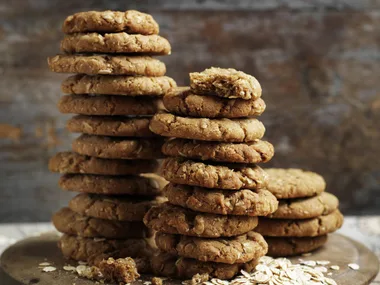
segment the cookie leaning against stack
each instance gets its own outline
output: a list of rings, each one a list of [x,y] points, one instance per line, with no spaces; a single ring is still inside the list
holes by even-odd
[[[63,24],[64,38],[60,44],[63,54],[48,58],[49,69],[57,73],[78,73],[68,78],[62,83],[62,91],[68,95],[63,96],[58,105],[60,111],[64,113],[77,114],[67,122],[67,130],[83,134],[72,143],[73,152],[60,152],[50,160],[49,167],[51,171],[64,174],[58,183],[63,190],[82,192],[71,200],[68,208],[63,208],[53,216],[53,224],[64,235],[60,241],[60,247],[65,257],[95,263],[108,256],[119,257],[147,257],[153,251],[147,239],[153,234],[142,222],[144,215],[151,206],[160,203],[157,197],[161,192],[162,184],[161,177],[144,174],[157,171],[163,140],[149,130],[149,124],[152,117],[159,109],[162,102],[162,96],[171,88],[176,86],[174,80],[165,76],[166,68],[164,63],[157,59],[147,55],[170,55],[170,44],[166,39],[158,35],[159,29],[158,25],[151,15],[132,10],[124,12],[105,11],[101,12],[92,11],[78,13],[68,17]],[[147,268],[139,268],[143,272]]]
[[[264,236],[269,246],[268,255],[275,256],[287,256],[305,253],[312,251],[324,245],[327,240],[327,234],[332,232],[340,228],[343,222],[343,217],[338,209],[339,203],[338,199],[333,195],[324,191],[326,185],[324,179],[319,175],[315,173],[298,169],[279,169],[274,168],[266,170],[268,175],[267,189],[273,193],[279,199],[279,205],[278,210],[267,217],[259,219],[259,224],[256,230]]]
[[[242,72],[230,69],[211,68],[203,72],[190,74],[191,88],[177,88],[164,96],[164,105],[170,113],[156,114],[150,122],[150,128],[154,133],[171,138],[164,143],[162,150],[167,157],[159,169],[162,176],[170,182],[163,190],[169,202],[151,208],[144,217],[145,224],[156,232],[156,245],[162,252],[152,260],[152,268],[155,274],[185,278],[189,278],[198,273],[207,273],[215,278],[230,279],[242,269],[250,271],[254,268],[257,260],[267,252],[267,244],[261,235],[254,231],[258,220],[257,216],[265,216],[272,213],[277,209],[278,203],[274,195],[265,189],[266,174],[256,163],[269,161],[274,153],[273,146],[268,142],[260,140],[264,136],[265,129],[262,123],[253,117],[261,114],[265,108],[265,102],[261,98],[261,87],[255,78]]]

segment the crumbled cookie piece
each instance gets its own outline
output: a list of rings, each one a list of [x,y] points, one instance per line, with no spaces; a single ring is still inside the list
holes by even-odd
[[[163,279],[158,277],[153,277],[151,281],[152,283],[152,285],[162,285],[163,283]]]
[[[141,276],[138,274],[135,261],[132,258],[128,257],[126,258],[120,258],[115,260],[114,258],[109,258],[100,262],[99,265],[99,269],[102,274],[106,280],[113,282],[113,281],[120,282],[129,283],[134,281]]]

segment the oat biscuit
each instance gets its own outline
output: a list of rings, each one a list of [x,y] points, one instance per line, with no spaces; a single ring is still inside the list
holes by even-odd
[[[232,165],[228,167],[227,166],[206,164],[202,162],[197,162],[180,158],[165,158],[160,168],[160,174],[167,180],[173,183],[204,187],[207,188],[213,188],[233,190],[245,189],[257,189],[265,187],[266,181],[266,176],[265,171],[258,166],[254,165],[250,166],[246,166]]]
[[[332,232],[338,229],[342,226],[343,222],[343,216],[338,209],[329,214],[314,218],[299,220],[281,219],[259,218],[259,224],[255,230],[265,236],[282,237],[312,237],[324,235],[328,233]]]
[[[165,106],[168,111],[177,115],[184,116],[210,118],[239,118],[251,116],[259,116],[264,112],[266,105],[264,101],[260,98],[254,100],[234,99],[222,98],[211,95],[199,95],[195,94],[187,87],[177,87],[179,88],[173,89],[164,96],[163,101]]]
[[[230,68],[226,69],[212,67],[201,72],[190,73],[190,86],[192,91],[197,94],[206,94],[229,98],[239,98],[247,100],[257,99],[257,98],[261,97],[262,90],[260,85],[256,78],[243,72]]]
[[[131,56],[115,55],[117,56],[104,55],[98,54],[100,55],[58,55],[48,58],[48,64],[51,70],[51,71],[59,73],[76,73],[92,75],[138,75],[154,77],[155,76],[163,76],[166,72],[166,66],[162,61],[148,56]]]
[[[114,159],[155,159],[163,157],[161,152],[161,148],[163,141],[161,138],[153,139],[140,139],[124,138],[100,136],[88,135],[84,134],[73,141],[72,146],[74,151],[80,154],[101,158]]]
[[[254,164],[257,163],[268,162],[273,157],[274,153],[273,145],[266,141],[257,140],[247,143],[231,143],[211,142],[181,139],[172,139],[167,141],[163,144],[162,151],[166,156],[176,156],[189,158],[199,160],[208,160],[220,162],[237,163],[250,163]]]
[[[103,34],[95,33],[78,33],[65,36],[61,42],[61,51],[68,54],[77,53],[117,53],[115,54],[124,53],[133,53],[157,55],[169,55],[171,52],[171,46],[168,40],[158,35],[150,35],[130,34],[123,32],[119,32],[117,33],[107,33]]]
[[[269,215],[270,218],[283,219],[305,219],[317,217],[323,215],[327,215],[337,209],[339,205],[338,199],[331,193],[324,192],[319,195],[311,197],[305,198],[292,199],[280,200],[279,205],[277,211]]]
[[[123,12],[106,10],[107,11],[89,11],[76,13],[67,17],[64,22],[62,29],[65,34],[84,32],[117,32],[124,31],[130,33],[150,35],[159,33],[159,26],[150,14],[143,13],[135,10],[128,10]]]
[[[325,190],[326,184],[323,177],[313,172],[301,170],[302,169],[290,169],[270,168],[265,170],[268,176],[267,189],[273,193],[278,199],[299,198],[314,196],[321,193]]]
[[[215,119],[199,118],[181,117],[166,113],[162,113],[160,114],[156,114],[151,121],[150,128],[153,132],[162,136],[209,141],[234,142],[250,142],[262,138],[265,132],[265,127],[261,122],[253,118],[237,119],[233,120],[229,119]]]
[[[52,220],[54,225],[57,230],[63,233],[84,237],[118,239],[135,238],[143,238],[147,237],[149,231],[142,222],[128,222],[114,221],[83,216],[75,212],[68,208],[62,208],[52,216]]]
[[[104,95],[63,95],[58,104],[59,112],[67,114],[69,113],[87,115],[105,115],[109,116],[126,115],[137,115],[135,116],[153,115],[158,111],[162,109],[162,102],[160,98],[145,96],[143,98],[139,97]]]
[[[298,255],[303,253],[307,253],[315,250],[319,248],[324,245],[327,241],[327,235],[321,235],[323,236],[309,237],[299,237],[301,238],[290,237],[286,238],[282,237],[265,237],[265,239],[268,244],[268,255],[274,257],[278,257]]]
[[[161,233],[157,233],[155,237],[157,247],[161,250],[165,252],[187,258],[191,258],[206,262],[214,262],[230,264],[241,263],[245,263],[265,255],[268,249],[268,246],[264,239],[260,234],[253,232],[249,232],[246,234],[229,238],[221,238],[213,239],[185,236]]]
[[[116,136],[117,137],[153,137],[158,136],[149,130],[150,117],[142,117],[102,116],[93,116],[77,115],[68,120],[66,126],[69,131],[75,133],[83,133],[91,135]]]
[[[146,212],[153,206],[159,204],[159,200],[156,199],[152,200],[147,200],[140,197],[128,196],[120,196],[116,197],[101,195],[81,193],[70,200],[69,205],[71,210],[82,215],[101,219],[121,221],[142,221]]]
[[[202,262],[194,259],[178,257],[165,253],[160,253],[152,258],[151,262],[151,266],[154,274],[161,276],[172,277],[182,279],[190,279],[197,274],[207,274],[211,277],[222,279],[231,279],[242,270],[249,272],[253,271],[258,263],[258,260],[251,260],[250,262],[241,264],[229,264],[209,262]]]
[[[163,190],[164,195],[167,197],[170,203],[176,205],[196,211],[216,214],[227,215],[265,216],[276,211],[278,203],[277,199],[268,191],[264,189],[254,190],[249,190],[245,189],[236,191],[224,190],[217,189],[215,190],[192,186],[169,183]]]
[[[144,217],[144,223],[150,228],[159,232],[174,234],[180,234],[184,235],[211,238],[235,236],[246,233],[254,229],[257,224],[257,217],[241,216],[227,216],[204,213],[199,213],[166,203],[159,205],[151,208]]]
[[[115,195],[130,195],[153,196],[160,194],[160,188],[158,183],[155,179],[138,176],[111,176],[80,174],[64,174],[59,181],[59,186],[64,190],[88,193],[96,194]]]
[[[110,175],[136,175],[141,173],[154,172],[158,169],[158,162],[155,160],[131,160],[109,159],[101,159],[78,154],[73,152],[59,152],[49,160],[49,170],[53,172],[73,174],[80,174],[78,173],[87,174]]]
[[[154,77],[149,77],[139,76],[135,77],[131,76],[116,76],[94,75],[77,74],[69,77],[62,82],[61,88],[64,94],[97,94],[137,96],[162,96],[171,88],[175,87],[176,85],[175,81],[171,78],[166,76]]]

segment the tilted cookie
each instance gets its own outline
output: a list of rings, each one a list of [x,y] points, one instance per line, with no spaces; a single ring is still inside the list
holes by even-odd
[[[255,230],[260,233],[264,236],[283,237],[312,237],[324,235],[331,232],[335,231],[341,227],[343,223],[343,216],[338,209],[327,215],[321,216],[315,218],[305,219],[273,219],[260,217],[259,224]]]
[[[251,116],[259,116],[264,112],[266,105],[264,101],[260,98],[255,100],[233,99],[223,98],[211,95],[201,95],[195,94],[187,87],[179,87],[172,90],[164,96],[163,101],[166,108],[169,112],[182,116],[210,118],[239,118]]]
[[[162,147],[162,152],[168,156],[177,156],[200,160],[234,163],[242,163],[251,164],[267,162],[274,156],[274,149],[273,145],[266,141],[257,140],[246,143],[234,143],[212,142],[196,140],[176,139],[172,139],[165,142]]]
[[[166,203],[159,205],[151,208],[144,217],[144,223],[150,228],[159,232],[174,234],[178,234],[210,238],[225,237],[235,236],[246,233],[254,229],[257,225],[258,217],[240,216],[227,216],[196,212]]]
[[[128,10],[123,12],[106,10],[107,11],[89,11],[76,13],[67,17],[64,22],[62,28],[63,32],[68,34],[82,32],[117,32],[124,31],[130,33],[143,34],[147,35],[159,33],[159,26],[150,14],[143,13],[135,10]]]
[[[249,189],[255,189],[264,188],[266,184],[266,172],[257,165],[248,166],[230,165],[230,166],[206,164],[202,162],[197,162],[180,158],[165,158],[160,168],[160,174],[167,180],[174,183],[198,186],[208,188],[214,188],[230,190]]]
[[[149,230],[146,227],[142,222],[128,222],[114,221],[83,216],[75,212],[68,208],[62,208],[52,216],[52,221],[56,229],[60,232],[76,236],[98,238],[118,239],[135,238],[144,238],[150,236]]]
[[[135,53],[157,55],[169,55],[171,52],[171,46],[168,40],[158,35],[150,35],[130,34],[123,32],[116,33],[108,33],[104,34],[96,33],[78,33],[65,36],[61,42],[60,48],[62,52],[70,54],[75,53],[131,53]]]
[[[155,160],[131,160],[109,159],[103,159],[82,155],[72,152],[59,152],[49,160],[49,170],[53,172],[63,173],[82,174],[114,175],[136,175],[142,173],[155,172],[158,167],[158,162]]]
[[[139,97],[124,96],[102,95],[63,95],[58,104],[59,111],[66,114],[70,113],[74,114],[91,115],[106,115],[111,116],[124,115],[137,115],[135,116],[153,115],[160,110],[162,110],[162,102],[160,98],[145,96],[143,98]]]
[[[73,141],[72,146],[74,151],[80,154],[101,158],[112,159],[157,159],[162,157],[161,148],[163,141],[161,138],[153,139],[137,139],[112,137],[89,135],[84,134]]]
[[[254,118],[234,119],[215,119],[199,118],[181,117],[166,113],[159,114],[156,114],[151,121],[150,128],[153,132],[162,136],[190,139],[209,141],[232,142],[251,142],[262,138],[265,132],[265,127],[261,122]]]
[[[155,77],[153,76],[163,76],[166,72],[166,66],[162,61],[148,56],[132,56],[116,55],[112,56],[99,54],[100,55],[58,55],[48,58],[48,65],[53,72],[62,73],[76,73],[92,75],[138,75]]]
[[[216,190],[170,183],[163,189],[163,194],[167,197],[170,203],[176,205],[196,211],[216,214],[229,215],[261,216],[265,216],[276,211],[278,203],[277,199],[268,191],[263,189],[255,190],[248,190],[246,189],[235,191],[215,189]]]
[[[214,239],[168,234],[158,232],[155,237],[156,244],[159,249],[165,252],[183,257],[196,259],[205,262],[214,262],[230,264],[241,263],[245,263],[265,255],[268,249],[268,246],[263,237],[259,234],[251,231],[245,234],[229,238],[218,238]]]
[[[62,82],[61,88],[64,94],[99,94],[137,96],[163,96],[171,88],[175,87],[176,85],[175,81],[171,78],[166,76],[157,77],[131,76],[122,76],[88,75],[78,74],[69,77]]]
[[[73,117],[67,121],[66,127],[70,132],[77,133],[83,133],[91,135],[116,136],[117,137],[154,137],[158,136],[149,130],[150,117],[142,117],[104,116],[94,116],[78,115]]]
[[[279,206],[276,212],[269,215],[270,218],[283,219],[307,219],[329,214],[338,208],[339,204],[337,197],[330,193],[324,192],[316,196],[304,198],[281,200],[279,202]]]
[[[190,73],[190,86],[192,91],[197,94],[206,94],[229,98],[239,98],[247,100],[253,100],[261,97],[262,90],[260,84],[256,78],[243,72],[230,68],[226,69],[212,67],[201,72],[196,72]]]

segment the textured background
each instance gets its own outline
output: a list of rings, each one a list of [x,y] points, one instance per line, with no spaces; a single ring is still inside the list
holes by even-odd
[[[54,210],[66,203],[69,196],[57,188],[58,175],[48,173],[46,165],[49,157],[59,150],[69,149],[72,137],[63,129],[67,117],[58,113],[56,106],[60,93],[60,81],[66,76],[50,73],[47,67],[46,57],[58,53],[62,22],[66,16],[75,12],[92,9],[139,9],[152,13],[161,26],[161,33],[172,42],[172,56],[162,58],[167,64],[168,72],[180,85],[187,84],[189,71],[198,71],[210,66],[233,67],[254,75],[261,82],[268,107],[262,118],[267,127],[267,139],[274,143],[277,154],[270,164],[285,167],[300,167],[321,173],[328,181],[328,190],[339,196],[344,214],[357,214],[380,213],[380,146],[380,1],[326,0],[313,1],[299,0],[224,1],[220,0],[186,1],[167,0],[157,1],[79,1],[39,0],[29,1],[14,0],[0,2],[0,222],[13,221],[46,221]]]

